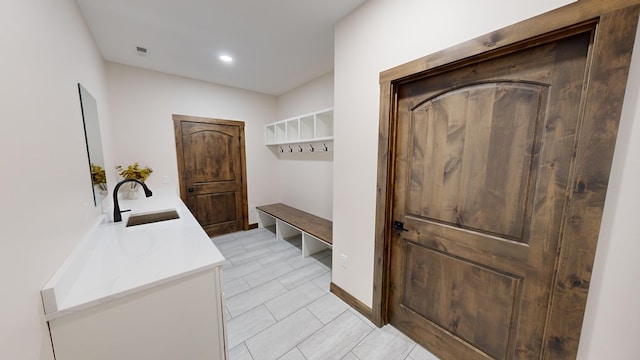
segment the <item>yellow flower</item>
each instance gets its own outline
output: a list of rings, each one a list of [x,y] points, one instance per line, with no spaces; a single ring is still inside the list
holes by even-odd
[[[92,163],[90,164],[91,170],[92,183],[93,185],[106,184],[106,174],[104,169],[103,169],[98,165]]]
[[[124,168],[120,165],[116,166],[116,171],[117,169],[119,175],[126,179],[137,179],[143,182],[148,178],[153,171],[150,167],[140,168],[139,163],[135,162],[134,164],[130,165],[126,168]]]

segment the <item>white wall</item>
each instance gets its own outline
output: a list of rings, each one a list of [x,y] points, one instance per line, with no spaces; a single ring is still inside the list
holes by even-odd
[[[335,95],[334,226],[334,264],[338,264],[341,253],[348,255],[348,268],[334,267],[332,281],[368,306],[372,304],[375,196],[377,156],[379,98],[379,72],[572,2],[567,0],[546,0],[525,2],[505,0],[427,2],[419,0],[369,0],[336,25],[335,74]],[[637,183],[640,176],[640,164],[634,155],[640,153],[640,129],[632,123],[640,121],[640,111],[636,107],[640,85],[640,61],[635,57],[627,96],[615,158],[591,287],[579,355],[585,359],[611,358],[612,348],[616,359],[636,359],[640,349],[640,319],[637,301],[640,296],[640,262],[636,259],[640,251],[640,235],[637,225],[637,205],[640,201]]]
[[[281,120],[320,110],[327,108],[333,107],[334,95],[334,73],[330,72],[296,88],[291,90],[284,94],[280,95],[277,99],[277,119]]]
[[[154,171],[147,182],[151,189],[166,186],[172,186],[178,191],[178,175],[173,121],[172,114],[176,114],[241,121],[245,121],[245,132],[249,217],[250,223],[257,223],[257,215],[253,207],[279,201],[276,184],[278,174],[273,170],[277,165],[276,158],[264,145],[264,125],[276,119],[276,97],[209,83],[113,63],[107,63],[107,73],[111,115],[113,120],[113,132],[118,141],[115,150],[115,165],[127,165],[137,161],[142,165],[151,167]],[[163,175],[169,178],[170,185],[162,184]]]
[[[100,208],[93,207],[93,202],[77,83],[82,83],[96,99],[102,127],[106,162],[111,160],[105,77],[103,63],[88,29],[74,1],[3,0],[0,4],[0,55],[2,59],[0,69],[0,164],[3,176],[0,215],[0,283],[2,287],[0,303],[0,359],[54,359],[44,315],[39,290],[64,260],[100,213]]]
[[[333,151],[325,152],[317,151],[309,153],[305,144],[305,152],[282,153],[274,152],[278,158],[278,180],[277,184],[281,202],[322,217],[332,220],[333,174]],[[284,94],[278,97],[278,121],[333,107],[334,88],[333,73],[329,73]]]

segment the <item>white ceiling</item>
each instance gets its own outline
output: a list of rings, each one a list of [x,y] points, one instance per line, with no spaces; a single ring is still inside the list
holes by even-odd
[[[366,0],[76,0],[105,60],[274,95],[279,95],[333,70],[334,48],[334,24]],[[224,53],[233,56],[233,64],[223,64],[217,57]],[[137,46],[148,48],[148,53],[142,57],[136,50]]]

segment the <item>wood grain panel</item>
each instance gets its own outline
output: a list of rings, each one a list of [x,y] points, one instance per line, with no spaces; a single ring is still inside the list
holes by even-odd
[[[237,214],[238,210],[236,205],[237,201],[235,192],[229,192],[227,193],[217,193],[198,195],[195,197],[194,202],[199,216],[198,220],[202,226],[212,226],[237,220]]]
[[[214,156],[203,156],[194,159],[194,183],[201,184],[210,182],[227,181],[234,181],[237,175],[234,170],[234,164],[227,160],[233,158],[234,138],[238,134],[233,134],[217,131],[198,131],[190,134],[190,146],[197,149],[215,149]]]
[[[407,259],[405,264],[406,288],[403,305],[458,337],[472,344],[492,357],[500,359],[506,357],[511,336],[511,325],[515,322],[513,318],[517,300],[518,287],[520,279],[516,276],[505,274],[478,264],[444,254],[408,241],[406,245]]]
[[[441,94],[416,107],[411,114],[411,128],[413,152],[410,168],[411,174],[407,205],[409,214],[520,240],[523,234],[528,196],[530,192],[531,167],[534,150],[535,131],[544,120],[540,111],[546,91],[545,85],[511,82],[497,82],[472,85]]]

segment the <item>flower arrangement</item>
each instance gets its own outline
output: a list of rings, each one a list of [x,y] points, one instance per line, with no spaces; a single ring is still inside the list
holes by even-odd
[[[106,177],[105,170],[101,168],[101,166],[90,163],[92,183],[94,185],[98,185],[104,183],[106,183]]]
[[[133,163],[135,164],[129,165],[125,168],[119,165],[115,167],[119,175],[126,179],[137,179],[143,182],[149,177],[153,171],[150,167],[141,168],[138,162]]]
[[[90,166],[92,185],[96,186],[97,185],[100,189],[102,191],[106,191],[106,175],[105,171],[101,166],[91,163]]]

